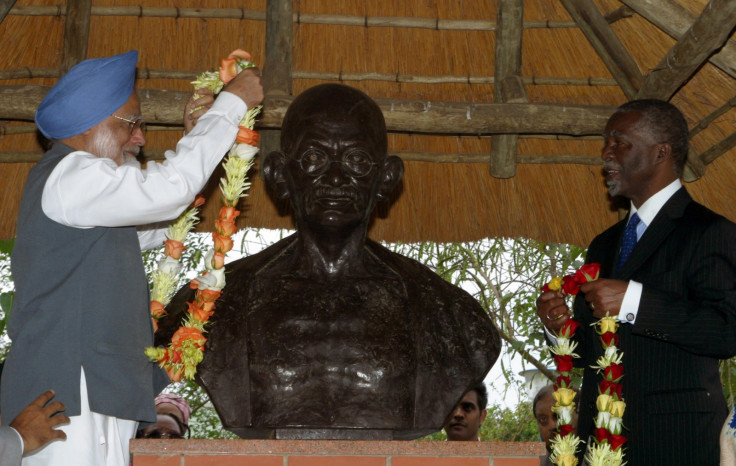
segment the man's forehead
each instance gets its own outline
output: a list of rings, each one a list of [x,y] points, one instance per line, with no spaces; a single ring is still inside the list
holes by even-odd
[[[476,406],[478,406],[478,399],[477,394],[475,390],[470,390],[470,391],[466,393],[460,401],[460,403],[471,403]]]

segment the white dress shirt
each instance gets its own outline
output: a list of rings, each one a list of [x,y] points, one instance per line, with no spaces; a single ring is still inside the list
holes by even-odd
[[[221,92],[210,109],[198,121],[193,130],[179,141],[175,151],[166,151],[164,163],[149,162],[144,170],[135,160],[118,166],[110,159],[97,157],[84,151],[75,151],[64,157],[53,170],[45,185],[42,200],[43,211],[50,219],[67,226],[79,228],[138,226],[141,248],[146,249],[160,245],[164,239],[166,224],[161,222],[173,220],[193,201],[235,140],[239,124],[247,109],[242,99],[228,92]]]
[[[682,186],[680,179],[676,180],[646,200],[638,209],[631,203],[629,218],[637,212],[641,221],[637,226],[637,241],[640,240],[646,229],[651,223],[664,205]],[[618,315],[618,321],[633,324],[638,313],[642,290],[642,284],[638,282],[630,280]]]

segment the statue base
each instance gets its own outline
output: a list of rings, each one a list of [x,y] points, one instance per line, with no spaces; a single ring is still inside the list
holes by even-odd
[[[243,464],[265,466],[277,466],[303,464],[326,466],[343,466],[348,463],[375,466],[401,465],[424,466],[450,465],[477,466],[491,464],[495,466],[539,466],[539,457],[546,452],[543,442],[461,442],[405,441],[289,440],[211,440],[197,439],[185,440],[173,439],[169,440],[135,439],[130,442],[132,466],[228,465]]]

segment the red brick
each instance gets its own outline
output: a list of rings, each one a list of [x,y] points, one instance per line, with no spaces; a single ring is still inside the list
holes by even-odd
[[[392,466],[489,466],[490,462],[489,457],[453,457],[449,456],[445,457],[415,457],[417,456],[398,457],[394,456],[391,460]]]
[[[380,456],[370,456],[366,457],[352,456],[288,456],[288,466],[372,466],[386,466],[386,457]]]
[[[493,461],[493,466],[539,466],[540,462],[539,458],[495,458]]]
[[[178,455],[173,456],[169,455],[165,456],[161,455],[146,455],[136,454],[132,460],[132,466],[181,466],[181,457]]]
[[[186,455],[184,466],[283,466],[283,456],[277,455],[272,456],[266,455],[211,455]]]

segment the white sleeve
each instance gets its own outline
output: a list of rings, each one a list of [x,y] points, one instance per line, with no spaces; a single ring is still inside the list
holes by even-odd
[[[110,159],[100,158],[82,151],[75,151],[64,157],[53,170],[44,187],[42,202],[43,211],[51,219],[67,226],[85,228],[99,226],[107,227],[134,226],[174,219],[192,202],[234,142],[240,122],[246,111],[246,105],[238,96],[222,91],[208,112],[199,119],[194,129],[180,140],[175,151],[166,151],[166,161],[159,163],[149,162],[145,170],[134,164],[125,164],[118,166]]]
[[[155,248],[162,245],[166,238],[165,234],[170,224],[169,222],[161,222],[157,223],[139,226],[137,228],[137,233],[140,245],[142,251]]]
[[[620,308],[617,320],[620,322],[633,324],[635,323],[643,288],[642,284],[632,280],[629,283]]]

